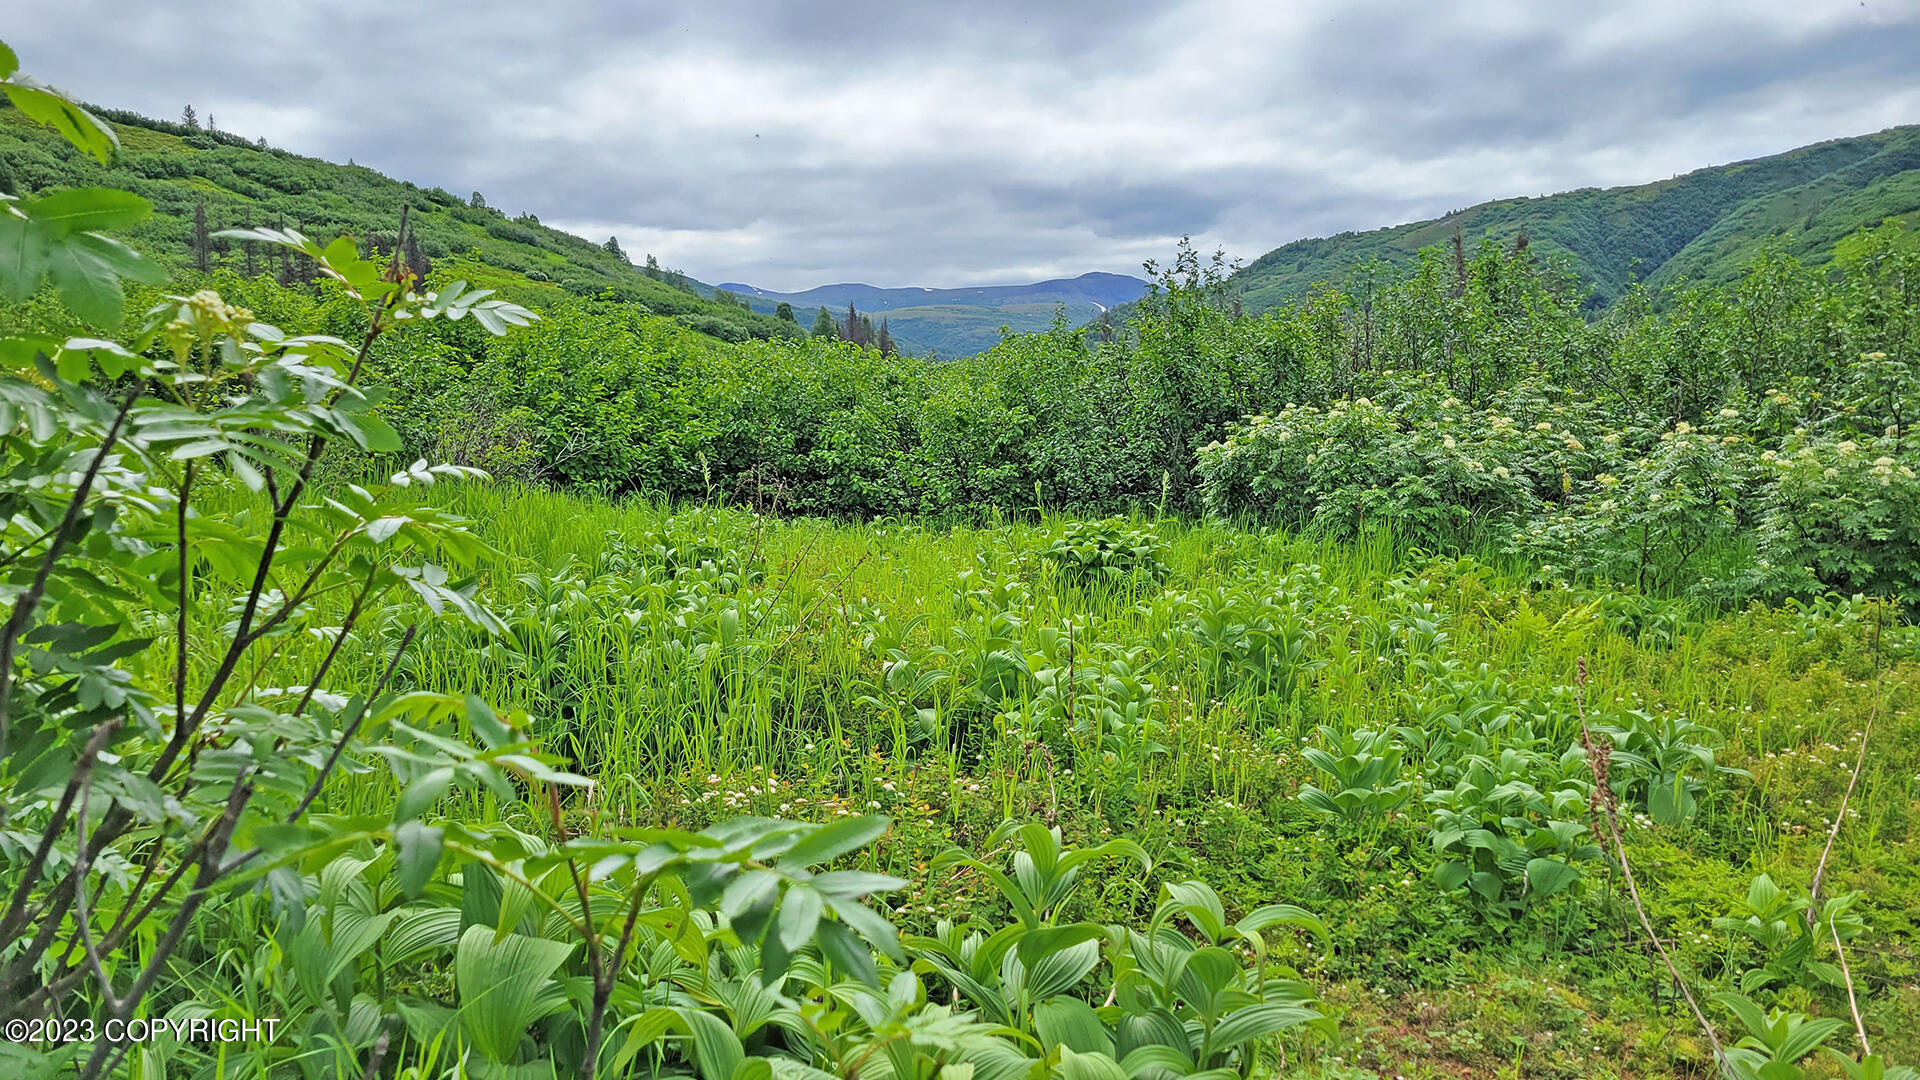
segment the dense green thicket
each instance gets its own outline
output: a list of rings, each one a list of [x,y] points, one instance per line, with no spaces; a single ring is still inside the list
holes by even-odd
[[[1343,280],[1370,261],[1411,264],[1422,249],[1463,239],[1469,250],[1484,237],[1508,244],[1524,234],[1543,250],[1565,257],[1580,279],[1594,287],[1592,303],[1600,307],[1626,295],[1636,280],[1662,287],[1691,281],[1719,285],[1734,281],[1762,248],[1774,242],[1805,262],[1824,262],[1836,241],[1861,228],[1877,226],[1889,217],[1920,221],[1920,129],[1909,125],[1866,136],[1834,140],[1759,159],[1702,169],[1652,184],[1490,201],[1436,219],[1369,231],[1295,241],[1266,253],[1238,272],[1235,280],[1250,306],[1260,311],[1302,297],[1319,283]]]
[[[456,322],[405,327],[380,342],[370,362],[393,396],[385,410],[411,456],[450,460],[523,480],[672,499],[730,499],[791,512],[842,517],[1015,513],[1041,508],[1201,510],[1353,536],[1379,525],[1429,549],[1488,542],[1540,562],[1544,578],[1604,578],[1723,602],[1839,591],[1914,596],[1920,588],[1920,453],[1909,431],[1920,405],[1919,254],[1894,225],[1844,239],[1830,265],[1816,268],[1769,249],[1730,287],[1632,291],[1601,319],[1583,317],[1585,294],[1557,262],[1486,243],[1464,264],[1434,248],[1401,274],[1375,265],[1346,283],[1254,317],[1242,312],[1221,269],[1185,251],[1121,328],[1011,335],[983,355],[938,364],[827,339],[721,341],[622,301],[581,298],[548,303],[539,325],[501,340]],[[264,316],[354,338],[365,316],[335,289],[315,293],[217,271],[208,280]],[[48,297],[10,316],[20,324],[72,330]]]
[[[1841,590],[1912,595],[1919,586],[1913,422],[1920,390],[1911,358],[1920,344],[1919,259],[1893,226],[1846,239],[1833,266],[1816,269],[1767,251],[1733,287],[1676,291],[1662,304],[1638,287],[1603,319],[1582,318],[1583,293],[1552,264],[1488,244],[1461,267],[1431,250],[1406,275],[1373,272],[1256,318],[1238,312],[1218,268],[1185,254],[1110,341],[1067,328],[1011,337],[981,356],[937,364],[823,340],[720,343],[619,303],[584,300],[555,305],[528,332],[496,341],[458,324],[403,329],[374,355],[409,455],[437,455],[523,479],[669,498],[734,499],[801,513],[838,516],[1016,513],[1034,508],[1202,510],[1351,535],[1381,524],[1428,548],[1489,541],[1543,562],[1543,574],[1607,577],[1663,592],[1681,587],[1718,601]],[[222,284],[259,310],[353,334],[352,305],[231,278]]]

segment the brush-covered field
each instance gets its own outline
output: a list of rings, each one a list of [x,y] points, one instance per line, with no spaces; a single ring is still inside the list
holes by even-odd
[[[1735,286],[1631,292],[1610,308],[1520,239],[1369,271],[1255,318],[1222,268],[1185,249],[1122,323],[1008,336],[982,357],[942,365],[821,338],[727,342],[613,296],[528,309],[442,269],[420,275],[403,212],[393,244],[251,228],[221,238],[278,257],[288,280],[224,271],[174,277],[114,237],[154,211],[129,190],[63,187],[0,200],[0,1078],[501,1080],[691,1076],[706,1080],[1113,1080],[1505,1077],[1915,1080],[1920,1054],[1920,637],[1911,618],[1920,594],[1920,258],[1897,222],[1845,238],[1822,267],[1764,252]],[[0,86],[14,110],[102,167],[130,151],[85,107],[22,75],[0,46]]]
[[[416,640],[392,677],[394,689],[482,695],[502,710],[524,710],[531,736],[595,785],[559,799],[562,827],[589,837],[636,826],[700,830],[741,815],[825,822],[882,813],[892,828],[842,867],[901,879],[877,906],[904,935],[895,971],[918,973],[929,1002],[954,1003],[1046,1043],[1046,1013],[993,962],[974,985],[950,970],[1035,901],[1033,884],[945,858],[955,847],[1003,869],[1028,842],[1003,824],[1039,823],[1069,850],[1096,851],[1117,836],[1139,845],[1092,859],[1042,922],[1144,926],[1182,882],[1204,882],[1229,921],[1278,903],[1299,906],[1313,920],[1230,951],[1300,984],[1289,1001],[1326,1019],[1289,1026],[1260,1060],[1290,1076],[1695,1076],[1709,1054],[1645,937],[1598,829],[1580,727],[1617,748],[1609,781],[1621,800],[1619,825],[1649,914],[1688,978],[1826,1017],[1848,1015],[1826,921],[1809,941],[1799,914],[1857,766],[1818,901],[1846,905],[1835,918],[1875,1049],[1897,1061],[1919,1056],[1920,728],[1920,640],[1888,605],[1839,600],[1708,615],[1629,591],[1530,588],[1531,567],[1466,555],[1434,558],[1379,537],[1341,544],[1218,523],[1042,516],[990,526],[780,520],[733,508],[601,502],[504,485],[439,488],[428,505],[460,513],[495,551],[475,585],[504,625],[495,634],[445,621]],[[461,1000],[431,949],[391,963],[381,942],[350,968],[354,993]],[[550,806],[475,791],[440,805],[448,817],[554,839]],[[387,815],[406,788],[377,773],[336,783],[316,810]],[[1108,1013],[1129,959],[1106,941],[1073,986]],[[742,1003],[695,987],[684,957],[653,973],[740,1030]],[[375,679],[409,615],[396,607],[369,639],[348,684]],[[265,911],[206,942],[210,957],[273,934]],[[270,1009],[291,1018],[303,1010],[291,970]],[[231,976],[217,967],[186,984],[211,992]],[[568,940],[549,918],[541,939]]]

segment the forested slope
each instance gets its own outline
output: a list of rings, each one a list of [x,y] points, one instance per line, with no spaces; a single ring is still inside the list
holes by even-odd
[[[1662,285],[1685,279],[1718,283],[1732,280],[1763,243],[1775,240],[1804,261],[1824,261],[1839,238],[1890,217],[1920,217],[1920,126],[1902,126],[1870,135],[1822,142],[1774,156],[1697,170],[1668,180],[1631,187],[1579,190],[1543,197],[1494,200],[1434,219],[1385,228],[1296,241],[1270,251],[1239,271],[1235,278],[1246,304],[1259,311],[1305,294],[1315,283],[1344,281],[1354,268],[1374,259],[1405,264],[1422,248],[1451,243],[1457,232],[1469,251],[1484,237],[1508,242],[1524,231],[1537,252],[1562,254],[1572,272],[1593,289],[1593,305],[1610,304],[1636,279]]]
[[[104,112],[118,133],[124,153],[114,167],[103,167],[0,101],[0,191],[18,195],[65,187],[102,186],[131,190],[155,204],[153,216],[127,232],[133,245],[179,270],[232,269],[246,274],[275,273],[285,281],[305,280],[306,270],[291,257],[219,238],[219,230],[247,225],[291,227],[323,240],[346,234],[389,251],[395,246],[401,209],[407,206],[413,243],[405,254],[425,269],[436,263],[456,266],[466,279],[495,288],[522,302],[544,307],[573,296],[607,296],[644,305],[651,313],[678,317],[696,329],[733,340],[798,333],[793,324],[700,296],[694,282],[670,270],[637,267],[620,250],[544,226],[531,214],[511,218],[486,204],[480,192],[465,196],[388,177],[370,168],[301,156],[231,135],[114,111]]]

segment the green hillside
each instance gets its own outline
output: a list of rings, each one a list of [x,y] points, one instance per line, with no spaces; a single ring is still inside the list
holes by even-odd
[[[692,281],[673,271],[636,267],[622,252],[540,224],[532,214],[511,218],[486,204],[479,192],[463,197],[439,188],[424,188],[351,163],[343,165],[285,152],[223,132],[211,132],[115,111],[104,111],[119,135],[124,154],[114,167],[103,167],[0,100],[0,192],[27,194],[61,187],[106,186],[134,191],[154,203],[154,215],[125,234],[136,247],[181,271],[224,268],[305,280],[310,269],[211,234],[242,225],[291,227],[323,240],[344,234],[391,251],[404,205],[418,257],[433,265],[455,265],[462,277],[539,308],[573,297],[611,295],[730,341],[797,334],[793,324],[699,295]]]
[[[1609,304],[1636,278],[1658,286],[1684,279],[1718,283],[1732,280],[1761,245],[1776,238],[1791,253],[1813,262],[1824,260],[1840,237],[1889,217],[1920,218],[1920,126],[1903,126],[1868,135],[1819,143],[1774,156],[1702,169],[1655,184],[1604,189],[1583,189],[1550,196],[1490,201],[1435,219],[1375,230],[1293,241],[1262,256],[1235,275],[1248,306],[1259,311],[1304,294],[1316,283],[1343,280],[1353,268],[1369,261],[1405,262],[1422,248],[1450,243],[1457,230],[1470,250],[1480,239],[1511,240],[1524,230],[1536,250],[1565,255],[1569,268],[1594,289],[1594,304]]]

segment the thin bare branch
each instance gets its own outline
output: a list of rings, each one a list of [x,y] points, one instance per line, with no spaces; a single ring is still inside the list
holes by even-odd
[[[1577,688],[1575,699],[1588,766],[1595,779],[1595,803],[1599,818],[1606,827],[1614,854],[1620,866],[1634,908],[1647,939],[1658,953],[1712,1048],[1716,1065],[1728,1078],[1735,1075],[1715,1028],[1700,1006],[1674,960],[1654,928],[1640,893],[1624,843],[1617,816],[1617,805],[1608,779],[1610,752],[1596,743],[1588,726],[1584,710],[1584,695],[1587,677],[1585,656],[1577,661]]]

